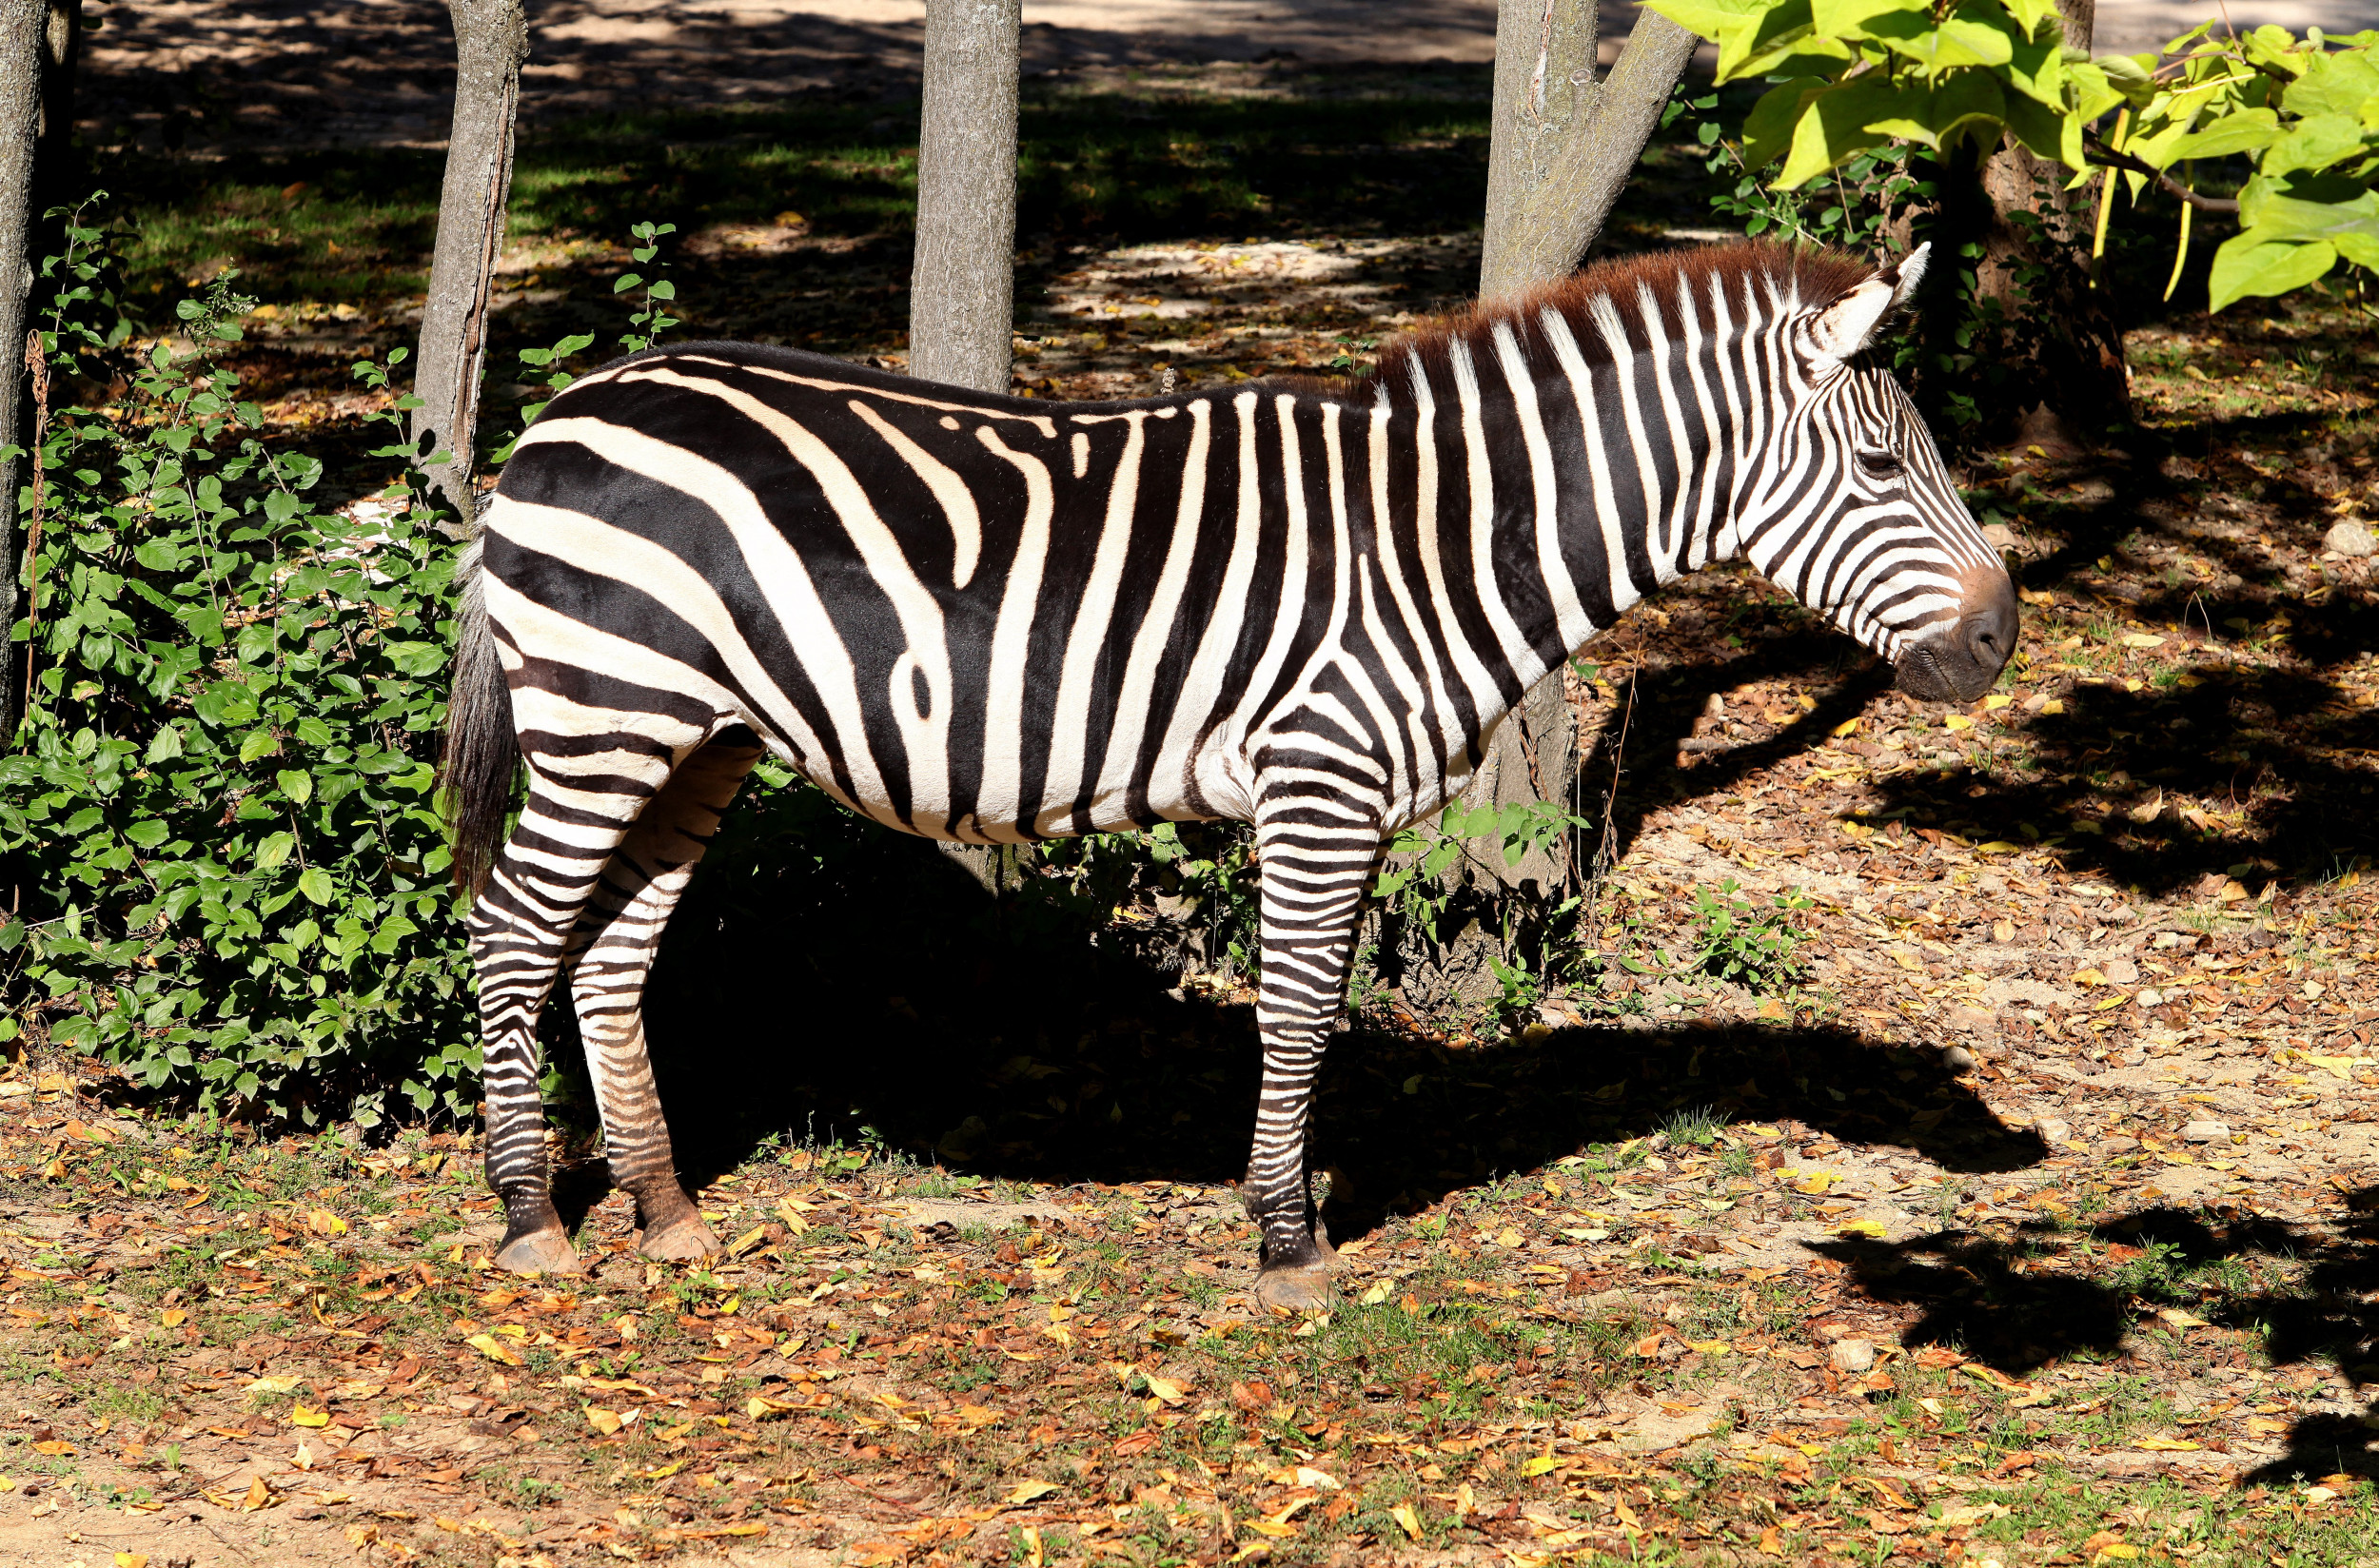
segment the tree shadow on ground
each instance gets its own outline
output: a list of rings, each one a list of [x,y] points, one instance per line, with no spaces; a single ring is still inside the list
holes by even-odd
[[[1852,1285],[1877,1301],[1916,1307],[1922,1314],[1900,1334],[1903,1344],[1953,1346],[2003,1372],[2021,1376],[2073,1355],[2097,1359],[2126,1355],[2141,1333],[2172,1334],[2153,1314],[2175,1306],[2218,1326],[2254,1333],[2273,1367],[2328,1364],[2368,1390],[2379,1377],[2379,1187],[2366,1187],[2344,1196],[2351,1217],[2332,1233],[2251,1214],[2190,1211],[2162,1205],[2100,1220],[2080,1230],[2027,1223],[2006,1240],[1970,1231],[1941,1231],[1890,1244],[1850,1237],[1810,1244],[1811,1251],[1843,1263]],[[2347,1473],[2379,1478],[2377,1401],[2362,1415],[2309,1414],[2294,1421],[2284,1455],[2255,1466],[2241,1479],[2248,1484]],[[2089,1275],[2034,1265],[2071,1249],[2078,1240],[2094,1267]],[[2282,1283],[2267,1275],[2301,1264],[2302,1275]]]

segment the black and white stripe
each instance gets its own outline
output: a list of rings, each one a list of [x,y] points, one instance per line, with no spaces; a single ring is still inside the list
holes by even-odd
[[[1060,404],[979,396],[781,349],[714,343],[636,356],[569,387],[519,443],[474,550],[448,759],[466,875],[492,854],[512,783],[511,736],[528,764],[528,804],[482,886],[471,919],[486,1033],[489,1174],[509,1210],[508,1267],[565,1267],[572,1256],[546,1194],[534,1019],[558,972],[570,966],[616,1175],[638,1197],[650,1254],[691,1257],[717,1245],[678,1186],[644,1052],[639,1003],[655,943],[742,774],[769,749],[856,812],[911,833],[993,844],[1205,817],[1252,821],[1261,863],[1263,1094],[1248,1186],[1271,1300],[1312,1299],[1323,1279],[1305,1183],[1304,1133],[1316,1066],[1338,1015],[1362,902],[1387,836],[1463,790],[1493,727],[1533,683],[1659,583],[1739,554],[1900,668],[1903,687],[1926,697],[1978,695],[2013,648],[2014,594],[1902,392],[1858,354],[1921,269],[1922,253],[1880,273],[1825,255],[1754,245],[1612,265],[1395,347],[1358,383],[1266,382],[1140,402]]]

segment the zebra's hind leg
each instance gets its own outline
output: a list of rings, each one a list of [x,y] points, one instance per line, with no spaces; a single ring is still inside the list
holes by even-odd
[[[654,1084],[641,1012],[643,990],[663,930],[740,784],[762,753],[751,732],[737,728],[706,744],[678,768],[614,853],[580,923],[574,948],[573,990],[614,1180],[635,1199],[645,1257],[694,1260],[718,1252],[720,1245],[684,1191],[677,1174],[673,1147]]]
[[[487,1179],[504,1207],[507,1225],[494,1261],[505,1270],[557,1273],[574,1270],[578,1260],[552,1200],[540,1075],[539,1013],[566,957],[575,926],[642,796],[632,788],[640,773],[657,785],[666,774],[670,758],[665,755],[616,763],[616,775],[624,793],[591,794],[533,765],[531,794],[509,840],[473,901],[467,927],[478,984],[482,1040]]]
[[[1246,1204],[1263,1232],[1257,1296],[1266,1305],[1295,1309],[1323,1306],[1329,1300],[1329,1245],[1316,1233],[1306,1167],[1307,1136],[1315,1082],[1329,1035],[1339,1023],[1363,908],[1385,841],[1368,808],[1312,794],[1309,782],[1296,795],[1265,804],[1258,816],[1262,962],[1257,1017],[1264,1056],[1256,1131],[1245,1188]]]

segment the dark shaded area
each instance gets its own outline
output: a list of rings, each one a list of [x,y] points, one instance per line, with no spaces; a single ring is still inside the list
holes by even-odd
[[[665,1101],[687,1171],[701,1177],[733,1167],[769,1136],[876,1141],[986,1174],[1048,1182],[1229,1181],[1244,1169],[1259,1079],[1252,1009],[1177,995],[1158,938],[1135,951],[1101,899],[1019,894],[1002,911],[934,846],[859,822],[804,785],[743,803],[670,931],[654,975],[647,1014]],[[1321,1091],[1313,1164],[1340,1171],[1330,1221],[1342,1237],[1501,1173],[1536,1167],[1588,1145],[1649,1133],[1681,1106],[1798,1121],[1850,1141],[1905,1146],[1956,1171],[2004,1171],[2032,1164],[2043,1151],[2033,1133],[2010,1130],[1928,1053],[1873,1045],[1845,1030],[1686,1027],[1572,1029],[1537,1042],[1457,1049],[1361,1024],[1333,1046]]]
[[[1902,1331],[1902,1343],[1953,1345],[1991,1366],[2020,1376],[2073,1355],[2117,1357],[2159,1306],[2180,1306],[2222,1327],[2259,1332],[2269,1362],[2280,1367],[2328,1364],[2369,1391],[2379,1378],[2379,1186],[2343,1195],[2350,1218],[2332,1233],[2251,1214],[2191,1211],[2161,1205],[2099,1221],[2079,1237],[2039,1222],[2027,1223],[2007,1242],[1969,1231],[1943,1231],[1889,1244],[1849,1237],[1814,1245],[1811,1250],[1844,1263],[1856,1286],[1876,1300],[1917,1307],[1921,1315]],[[2303,1480],[2339,1473],[2379,1478],[2379,1401],[2361,1417],[2314,1413],[2295,1421],[2286,1455],[2258,1466],[2243,1479],[2251,1483]],[[2096,1278],[2029,1265],[2071,1247],[2077,1239],[2111,1248]],[[2302,1263],[2303,1275],[2284,1282],[2266,1277]]]

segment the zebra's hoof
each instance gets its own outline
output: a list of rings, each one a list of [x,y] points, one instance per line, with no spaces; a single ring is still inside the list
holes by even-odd
[[[498,1268],[515,1272],[535,1272],[552,1274],[575,1273],[580,1265],[578,1257],[565,1233],[559,1228],[530,1232],[508,1240],[496,1254],[494,1262]]]
[[[1328,1269],[1325,1264],[1311,1263],[1301,1265],[1268,1268],[1260,1273],[1256,1286],[1257,1299],[1267,1309],[1275,1307],[1288,1311],[1318,1310],[1328,1306],[1333,1296]]]
[[[698,1261],[716,1255],[723,1250],[714,1232],[698,1217],[689,1214],[656,1230],[647,1230],[638,1248],[647,1258],[665,1261]]]

